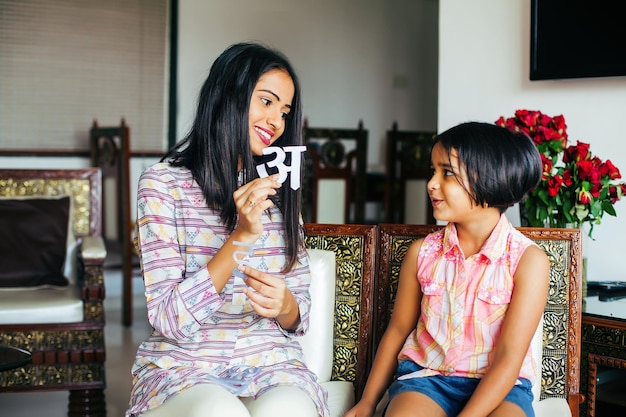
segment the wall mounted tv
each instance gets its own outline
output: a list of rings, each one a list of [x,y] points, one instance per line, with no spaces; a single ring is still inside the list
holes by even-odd
[[[599,77],[626,76],[626,0],[531,0],[531,35],[530,80],[540,80]]]

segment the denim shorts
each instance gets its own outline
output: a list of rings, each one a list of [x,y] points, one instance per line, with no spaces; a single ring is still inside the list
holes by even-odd
[[[433,376],[409,378],[402,380],[395,379],[389,389],[389,400],[402,392],[418,392],[427,396],[436,402],[446,413],[450,417],[456,416],[463,408],[473,393],[479,382],[480,378],[473,378],[454,376],[433,375]],[[518,405],[525,413],[527,417],[534,417],[534,411],[532,407],[533,395],[530,381],[520,377],[521,384],[516,384],[507,395],[504,400]],[[397,377],[424,369],[409,359],[399,363],[397,370]]]

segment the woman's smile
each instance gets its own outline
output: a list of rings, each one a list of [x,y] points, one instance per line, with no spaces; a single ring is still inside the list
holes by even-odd
[[[258,126],[255,126],[254,129],[255,131],[266,146],[269,146],[271,143],[271,139],[274,135],[274,133],[268,129],[264,129]]]

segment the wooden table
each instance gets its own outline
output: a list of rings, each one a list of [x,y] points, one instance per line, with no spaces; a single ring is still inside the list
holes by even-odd
[[[580,391],[585,397],[585,403],[581,404],[580,417],[602,417],[626,415],[626,296],[607,301],[601,301],[597,294],[588,294],[583,303],[582,326],[581,385]]]
[[[31,361],[31,353],[25,350],[9,346],[4,345],[0,345],[0,371],[10,370],[27,364]]]

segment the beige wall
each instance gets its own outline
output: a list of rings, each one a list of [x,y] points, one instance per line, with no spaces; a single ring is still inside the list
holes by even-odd
[[[530,0],[440,0],[439,89],[438,130],[442,131],[460,122],[470,120],[495,121],[500,115],[511,116],[516,109],[534,109],[552,115],[563,114],[566,118],[570,140],[580,140],[590,143],[592,152],[603,159],[611,159],[626,177],[626,141],[623,124],[626,107],[626,77],[549,81],[529,81]],[[626,274],[621,263],[623,252],[623,238],[626,234],[626,201],[621,201],[616,204],[617,218],[605,215],[601,224],[594,229],[595,241],[589,240],[588,250],[589,280],[626,280]]]
[[[437,120],[437,0],[298,0],[246,0],[226,1],[180,0],[179,15],[178,116],[177,120],[178,138],[182,137],[189,127],[194,116],[197,94],[212,62],[229,44],[242,41],[260,41],[283,51],[295,67],[302,85],[304,112],[311,126],[356,128],[360,118],[369,131],[368,162],[371,169],[380,169],[384,159],[383,137],[396,119],[401,130],[435,130]]]

